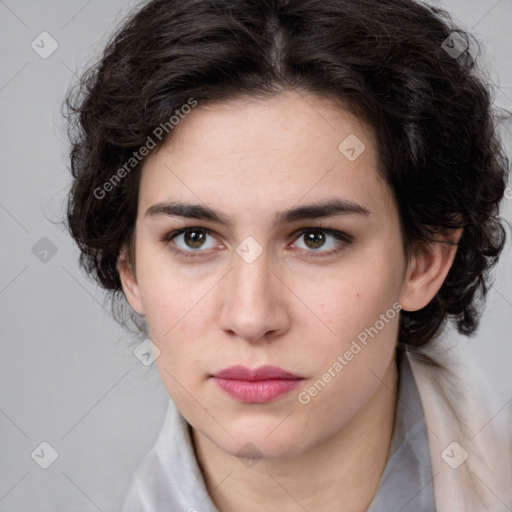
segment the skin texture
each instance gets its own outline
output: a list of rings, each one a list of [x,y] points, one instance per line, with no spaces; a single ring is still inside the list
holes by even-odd
[[[146,159],[141,179],[135,244],[136,268],[132,268],[123,251],[118,262],[124,291],[132,308],[146,317],[152,340],[162,353],[155,362],[167,391],[191,427],[195,449],[210,494],[219,511],[260,511],[263,500],[267,511],[326,510],[363,511],[370,505],[387,459],[393,429],[397,388],[395,353],[399,315],[395,315],[308,404],[299,403],[298,394],[310,388],[348,349],[360,333],[373,325],[398,302],[404,310],[419,310],[431,300],[444,280],[455,254],[454,246],[437,244],[417,250],[409,262],[404,257],[397,210],[389,189],[377,174],[378,156],[372,132],[350,114],[323,98],[286,91],[264,101],[251,98],[195,108],[178,126],[166,147]],[[236,363],[254,368],[264,364],[276,365],[305,378],[297,389],[268,404],[242,404],[224,393],[209,378],[212,373]],[[340,197],[363,205],[371,214],[351,214],[319,219],[305,219],[272,227],[276,212],[306,204]],[[144,216],[149,206],[168,200],[205,204],[231,218],[232,227],[209,221],[163,216]],[[351,235],[351,243],[339,242],[328,233],[323,245],[296,233],[303,228],[332,228]],[[208,229],[203,245],[195,246],[182,235],[167,242],[161,241],[169,232],[186,227]],[[355,134],[366,146],[359,158],[351,162],[337,148],[349,134]],[[264,251],[250,264],[240,257],[235,249],[250,235]],[[196,252],[194,257],[178,256],[170,247]],[[256,459],[250,464],[237,456],[240,452]],[[456,242],[459,231],[444,236]],[[336,255],[321,255],[338,247]]]

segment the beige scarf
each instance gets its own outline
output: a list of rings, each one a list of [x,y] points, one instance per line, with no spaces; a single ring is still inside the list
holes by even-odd
[[[429,352],[430,357],[439,361],[449,370],[438,368],[427,363],[421,355],[407,353],[418,390],[424,412],[433,470],[433,482],[437,512],[512,512],[512,400],[498,396],[498,392],[491,392],[489,386],[472,358],[458,353],[456,359],[446,351],[442,356]]]

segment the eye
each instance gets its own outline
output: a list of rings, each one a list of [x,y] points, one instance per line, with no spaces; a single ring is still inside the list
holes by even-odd
[[[306,228],[300,231],[296,240],[304,240],[304,247],[302,247],[295,241],[292,245],[309,252],[319,253],[319,256],[328,256],[338,252],[346,245],[350,243],[352,239],[349,235],[333,229],[319,228],[315,228]]]
[[[196,256],[190,253],[202,252],[219,246],[219,242],[211,235],[210,231],[204,228],[194,227],[190,227],[175,231],[173,231],[164,237],[163,241],[169,244],[170,249],[185,256]],[[208,238],[212,238],[210,242],[208,242]],[[172,245],[178,246],[176,248],[172,247]]]

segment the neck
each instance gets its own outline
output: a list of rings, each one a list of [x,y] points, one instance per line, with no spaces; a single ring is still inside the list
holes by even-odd
[[[305,509],[320,512],[342,509],[346,512],[361,512],[367,510],[375,494],[389,454],[394,425],[398,384],[397,362],[393,359],[376,391],[352,420],[333,436],[295,457],[284,459],[261,459],[253,466],[247,467],[235,456],[221,449],[196,429],[192,428],[192,437],[198,461],[209,493],[219,512],[253,512],[260,511],[263,501],[268,512]]]

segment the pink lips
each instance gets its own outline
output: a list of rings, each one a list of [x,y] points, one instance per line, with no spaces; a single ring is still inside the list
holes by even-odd
[[[251,369],[240,365],[236,365],[224,369],[212,375],[213,380],[217,386],[232,397],[244,403],[265,403],[274,400],[295,388],[300,382],[302,378],[275,366],[263,366],[255,369]]]

